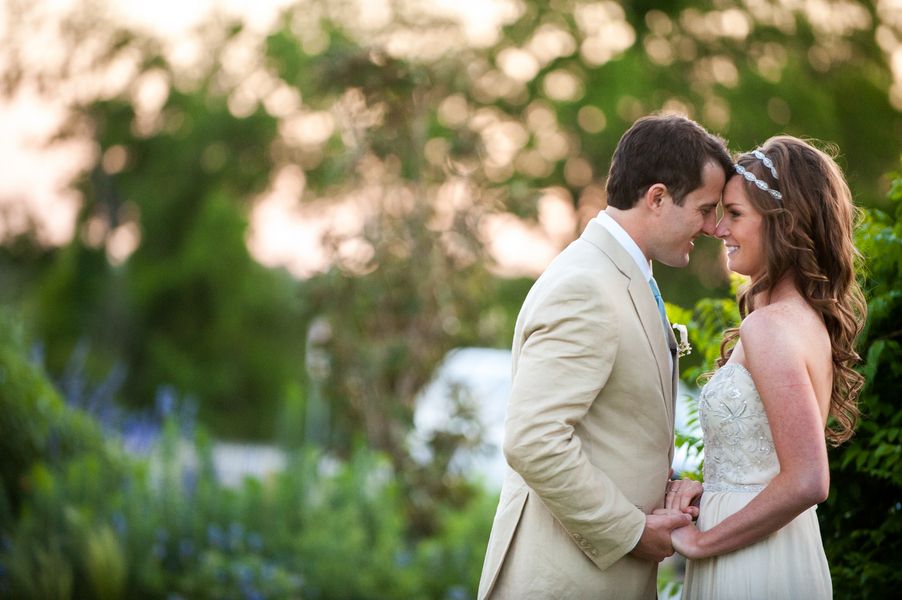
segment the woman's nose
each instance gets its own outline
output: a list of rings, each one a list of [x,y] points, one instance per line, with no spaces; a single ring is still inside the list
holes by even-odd
[[[728,235],[728,229],[725,222],[726,218],[723,217],[717,222],[714,233],[715,237],[722,239]]]

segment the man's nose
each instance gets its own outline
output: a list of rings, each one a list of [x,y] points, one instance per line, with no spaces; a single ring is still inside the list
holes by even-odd
[[[703,222],[702,232],[706,235],[710,237],[715,237],[716,233],[717,223],[716,216],[713,212],[705,217],[704,224]]]

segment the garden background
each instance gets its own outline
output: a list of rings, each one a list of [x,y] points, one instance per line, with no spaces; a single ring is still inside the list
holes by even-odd
[[[5,0],[0,15],[0,66],[4,138],[26,131],[14,148],[4,147],[0,187],[0,598],[474,598],[497,494],[461,457],[489,453],[477,395],[452,389],[446,427],[412,445],[416,404],[449,352],[465,347],[508,348],[519,304],[539,271],[604,205],[603,182],[616,141],[637,117],[660,110],[685,113],[726,138],[733,150],[748,149],[783,131],[833,144],[863,215],[858,237],[870,318],[861,343],[864,417],[854,441],[831,451],[831,495],[818,511],[838,598],[885,598],[902,586],[902,412],[897,407],[902,387],[902,176],[902,3],[898,0],[701,1],[343,0],[164,3],[154,28],[135,15],[150,10],[137,2]],[[737,319],[731,283],[716,240],[702,240],[687,270],[656,269],[672,320],[688,324],[695,352],[681,362],[685,391],[713,364],[721,331]],[[284,460],[279,470],[237,482],[224,482],[214,463],[214,448],[223,442],[276,446]],[[667,595],[679,593],[679,570],[665,569],[659,583]],[[677,440],[693,454],[703,450],[690,431]]]

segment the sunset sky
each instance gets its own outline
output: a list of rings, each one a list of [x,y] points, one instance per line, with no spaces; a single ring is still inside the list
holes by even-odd
[[[115,70],[104,78],[82,82],[78,88],[71,86],[52,96],[25,89],[0,106],[0,238],[25,230],[34,222],[41,242],[58,246],[72,237],[79,198],[67,185],[96,158],[97,149],[88,141],[72,141],[47,147],[47,142],[60,124],[66,97],[89,97],[117,87]],[[329,260],[319,244],[319,236],[328,229],[361,221],[352,203],[307,201],[302,205],[297,201],[306,184],[302,170],[289,167],[276,172],[269,191],[255,200],[247,246],[263,264],[283,266],[302,278],[325,268]],[[247,51],[228,61],[237,78],[244,77],[253,67],[242,70],[242,62],[253,62],[255,40],[259,42],[284,8],[296,0],[97,0],[91,4],[107,7],[103,14],[134,29],[144,30],[164,41],[167,57],[173,65],[188,67],[205,49],[193,28],[214,17],[239,17],[246,23]],[[536,275],[574,234],[577,218],[570,199],[554,190],[546,190],[538,200],[539,224],[526,223],[510,215],[496,215],[486,219],[484,232],[503,273]],[[443,52],[451,45],[488,46],[496,41],[502,25],[515,19],[523,7],[518,0],[409,0],[402,6],[443,15],[460,23],[457,39],[434,41],[432,51]],[[35,65],[60,59],[64,46],[58,43],[58,30],[65,29],[64,17],[80,0],[34,0],[29,9],[46,16],[49,27],[27,32],[26,57]],[[902,0],[880,0],[875,4],[883,21],[894,25],[877,28],[877,42],[889,59],[894,81],[889,94],[893,102],[902,108],[902,45],[894,30],[902,29]],[[841,32],[868,17],[858,5],[822,0],[795,0],[791,3],[821,29]],[[365,32],[391,22],[391,0],[349,0],[329,4],[329,10],[344,11]],[[513,80],[530,81],[538,69],[536,49],[507,48],[497,56],[498,68]],[[600,59],[635,43],[635,34],[626,23],[602,31],[604,44],[580,48],[590,62],[594,54]],[[114,231],[107,246],[111,262],[122,262],[140,242],[140,230],[134,225]],[[723,10],[716,19],[701,19],[691,25],[724,30],[720,34],[741,36],[748,24],[736,10]],[[336,123],[326,111],[306,116],[298,124],[304,135],[331,136]],[[502,124],[494,141],[486,139],[487,161],[511,151],[510,137],[527,133],[508,130],[519,125]],[[581,125],[596,134],[604,128],[604,114],[588,104],[580,114]],[[152,85],[144,86],[149,106],[164,100],[168,83],[161,83],[156,92]],[[560,79],[553,86],[556,94],[577,93],[580,81]],[[711,65],[714,77],[735,77],[735,68],[715,61]],[[3,18],[0,12],[0,41],[12,33]],[[288,109],[301,101],[288,94],[281,100]],[[590,177],[598,177],[589,164],[578,165]],[[545,137],[549,148],[556,143],[555,133]],[[16,5],[17,0],[0,0],[0,7]],[[547,39],[552,47],[569,41]],[[0,74],[5,66],[0,45]],[[251,98],[249,106],[254,107],[260,98]],[[453,187],[442,192],[454,195]]]
[[[46,143],[62,121],[64,97],[52,98],[25,90],[9,101],[0,103],[0,192],[0,237],[21,232],[34,222],[41,242],[59,246],[72,237],[79,200],[78,194],[67,189],[70,181],[91,164],[97,150],[88,142]],[[297,200],[303,188],[303,173],[298,169],[284,169],[276,175],[269,192],[256,201],[252,214],[248,245],[253,255],[264,264],[284,267],[303,278],[327,267],[328,259],[319,244],[319,236],[328,228],[355,222],[353,206],[313,202],[300,205]],[[248,30],[262,36],[291,0],[158,0],[151,2],[132,0],[106,0],[111,18],[164,39],[177,60],[188,60],[198,48],[191,30],[214,15],[241,17]],[[539,225],[525,223],[508,214],[489,218],[485,225],[493,254],[504,274],[537,274],[572,236],[576,217],[570,201],[551,190],[539,200]],[[464,43],[475,46],[493,44],[503,23],[518,16],[517,3],[511,0],[426,0],[410,2],[459,21]],[[113,233],[107,248],[112,262],[125,260],[140,241],[140,230],[124,227]],[[35,37],[33,62],[58,60],[54,47],[54,31],[45,30]],[[370,0],[360,3],[366,13],[364,21],[375,24],[391,17],[385,0]],[[36,5],[44,15],[63,15],[78,2],[74,0],[46,0]],[[0,32],[6,36],[6,24],[0,21]],[[90,82],[97,87],[106,83]]]

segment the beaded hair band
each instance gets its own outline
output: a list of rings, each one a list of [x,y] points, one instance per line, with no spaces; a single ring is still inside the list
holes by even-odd
[[[754,174],[738,164],[734,164],[735,171],[747,180],[755,185],[760,189],[770,194],[775,200],[782,200],[782,194],[778,191],[772,188],[765,182],[754,175]],[[761,161],[764,166],[769,170],[775,180],[779,180],[776,169],[773,163],[764,153],[759,150],[755,150],[751,153],[754,157]]]

